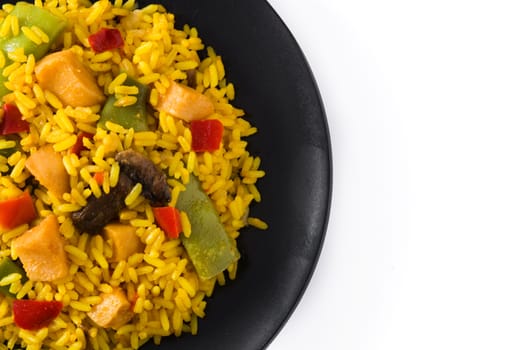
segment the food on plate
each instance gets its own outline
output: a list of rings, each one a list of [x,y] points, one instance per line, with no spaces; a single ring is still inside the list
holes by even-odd
[[[99,104],[106,100],[103,92],[96,82],[95,77],[76,54],[71,50],[63,50],[45,56],[37,63],[34,69],[36,79],[39,85],[42,89],[47,90],[56,95],[59,100],[65,105],[74,107],[89,106]]]
[[[264,230],[268,225],[248,212],[251,204],[262,201],[256,182],[265,175],[260,158],[247,152],[247,137],[257,132],[240,109],[231,104],[235,96],[234,85],[227,80],[222,58],[199,38],[197,29],[186,25],[175,28],[175,17],[161,5],[152,4],[139,8],[134,0],[116,1],[39,0],[0,5],[0,240],[0,347],[10,349],[136,349],[149,341],[159,344],[165,336],[197,333],[199,319],[205,317],[207,298],[220,286],[235,278],[240,255],[236,239],[247,224]]]
[[[191,176],[185,190],[179,194],[178,207],[187,214],[191,223],[191,234],[187,236],[182,236],[182,241],[193,264],[200,277],[209,278],[215,276],[233,263],[239,258],[239,254],[231,238],[226,231],[214,209],[213,204],[204,191],[200,188],[198,180]]]
[[[46,217],[35,226],[13,240],[11,246],[11,255],[18,257],[22,264],[28,278],[32,281],[55,281],[63,278],[68,275],[69,264],[64,246],[64,241],[59,232],[59,225],[57,217],[53,214]]]

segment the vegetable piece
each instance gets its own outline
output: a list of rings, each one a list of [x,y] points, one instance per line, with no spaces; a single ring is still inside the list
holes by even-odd
[[[18,273],[22,276],[21,280],[23,284],[27,279],[25,272],[16,262],[12,260],[8,257],[4,257],[0,262],[0,279],[1,279],[14,273]],[[16,294],[12,293],[9,290],[12,284],[0,286],[0,293],[10,296],[15,297]]]
[[[134,183],[138,182],[143,185],[142,194],[144,197],[152,201],[152,205],[157,206],[166,205],[171,199],[171,190],[167,182],[166,175],[159,169],[155,165],[149,158],[133,150],[130,149],[116,153],[115,160],[119,163],[121,172],[125,173]]]
[[[186,186],[186,190],[181,192],[178,198],[177,207],[186,212],[191,223],[192,231],[190,237],[181,236],[182,242],[198,274],[201,278],[206,279],[213,277],[224,270],[231,264],[239,259],[240,255],[235,245],[222,224],[211,200],[201,188],[200,183],[197,178],[192,175],[189,182]]]
[[[114,28],[102,28],[97,32],[89,36],[88,40],[92,49],[97,53],[100,53],[105,51],[112,50],[118,48],[123,47],[124,41],[121,34],[119,30]]]
[[[180,217],[180,213],[177,208],[166,206],[164,207],[154,207],[153,210],[154,216],[157,223],[160,227],[166,234],[170,238],[178,238],[180,233],[182,232],[182,226]]]
[[[188,121],[203,119],[211,115],[215,111],[213,103],[210,98],[194,89],[174,81],[167,90],[165,94],[160,96],[157,106],[156,106],[159,111],[163,111],[180,119]]]
[[[104,173],[105,172],[102,171],[94,173],[93,177],[97,184],[101,186],[104,182]]]
[[[104,102],[105,96],[98,85],[94,76],[91,72],[80,60],[72,50],[66,50],[49,54],[39,61],[35,67],[35,75],[41,87],[54,93],[60,99],[62,103],[75,107],[85,107],[95,105]]]
[[[191,69],[186,71],[187,79],[187,86],[188,86],[192,88],[196,88],[197,84],[197,69]]]
[[[90,234],[101,234],[103,227],[118,217],[119,213],[125,206],[124,200],[127,195],[134,185],[130,178],[121,172],[119,178],[117,185],[111,189],[109,193],[104,193],[98,198],[93,196],[89,197],[87,205],[80,210],[71,214],[71,216],[74,226],[83,232],[86,232]]]
[[[127,129],[133,129],[136,131],[149,131],[147,123],[147,104],[149,97],[149,88],[146,86],[128,77],[123,84],[129,86],[134,86],[138,87],[137,101],[133,104],[128,106],[115,106],[117,99],[116,95],[112,95],[108,97],[100,114],[100,118],[97,126],[106,129],[105,123],[109,121],[120,125]]]
[[[197,152],[214,151],[220,148],[220,144],[222,140],[223,130],[224,129],[222,124],[219,120],[215,119],[211,119],[207,120],[201,120],[191,121],[190,128],[192,136],[192,149]]]
[[[71,147],[70,152],[70,153],[78,155],[80,154],[80,152],[86,149],[83,143],[83,138],[92,139],[94,135],[90,133],[84,132],[80,132],[77,137],[77,140],[75,144]]]
[[[125,198],[136,182],[140,182],[143,186],[142,195],[146,198],[152,201],[152,205],[166,205],[171,199],[171,190],[167,183],[165,174],[157,168],[151,160],[137,152],[132,150],[118,152],[114,159],[120,164],[120,174],[118,184],[107,194],[103,194],[99,197],[90,197],[86,206],[79,211],[72,213],[73,224],[82,231],[92,234],[96,234],[100,233],[105,225],[109,223],[114,219],[118,217],[119,212],[125,207]]]
[[[36,218],[36,211],[30,194],[25,190],[20,196],[6,200],[0,201],[0,228],[4,230],[8,230],[29,222]]]
[[[62,302],[58,301],[25,300],[13,300],[13,311],[14,321],[17,326],[23,329],[30,330],[37,330],[49,326],[54,319],[59,315],[63,307]]]
[[[26,55],[33,54],[37,61],[47,53],[54,42],[60,35],[67,25],[66,21],[45,9],[25,2],[17,2],[15,6],[10,14],[18,19],[19,27],[25,26],[30,27],[35,26],[41,29],[48,37],[48,42],[42,41],[42,44],[37,44],[20,31],[17,36],[10,37],[0,41],[0,49],[6,53],[11,52],[22,46]]]
[[[105,328],[118,328],[128,322],[133,316],[130,302],[128,301],[124,292],[119,287],[110,293],[105,293],[101,294],[102,301],[98,304],[93,306],[91,310],[87,314],[90,319],[99,326]]]
[[[41,29],[47,36],[49,40],[45,41],[43,39],[41,44],[37,44],[26,36],[21,30],[18,35],[6,38],[0,41],[0,48],[6,58],[10,52],[23,47],[25,55],[33,54],[37,62],[42,57],[48,52],[50,48],[66,27],[66,21],[43,8],[24,2],[17,2],[14,8],[10,14],[18,19],[18,23],[19,27],[25,26],[30,27],[35,26]],[[0,98],[11,91],[4,85],[8,78],[0,74]],[[12,62],[8,59],[6,66]]]
[[[2,122],[0,126],[0,135],[6,135],[13,134],[21,132],[29,132],[29,123],[22,119],[22,115],[17,106],[15,105],[7,103],[3,105],[3,117]]]
[[[110,261],[115,262],[125,260],[130,256],[136,253],[143,252],[145,247],[136,233],[136,228],[132,226],[118,223],[113,224],[109,224],[104,227],[103,233],[105,238],[111,241],[111,243],[113,250],[113,254]]]
[[[131,300],[130,301],[130,309],[133,310],[139,297],[138,293],[136,292],[135,292]]]
[[[64,242],[62,237],[59,232],[59,224],[56,216],[53,214],[44,218],[39,224],[15,239],[12,243],[12,249],[22,262],[25,271],[29,279],[35,281],[55,281],[68,275],[69,266],[64,248]]]
[[[14,141],[15,145],[11,147],[0,149],[0,156],[7,158],[15,152],[20,150],[20,138],[16,135],[9,135],[4,138],[1,138],[5,141]]]
[[[16,147],[12,147],[10,148],[0,149],[0,156],[7,158],[18,150]]]
[[[55,152],[52,146],[48,145],[37,150],[28,157],[25,166],[29,171],[37,180],[41,184],[56,196],[61,197],[63,193],[68,192],[70,188],[69,180],[69,176],[63,164],[62,157],[59,153]]]

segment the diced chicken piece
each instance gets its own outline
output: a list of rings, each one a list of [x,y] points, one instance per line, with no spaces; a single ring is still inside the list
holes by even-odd
[[[116,329],[125,324],[134,316],[131,308],[131,304],[127,299],[125,293],[120,289],[115,289],[110,293],[105,293],[101,294],[102,301],[98,304],[93,306],[91,310],[87,314],[89,318],[99,326],[105,328],[112,328]]]
[[[173,82],[164,95],[159,96],[157,107],[158,111],[163,111],[178,118],[188,121],[203,119],[211,115],[214,111],[214,106],[210,98],[194,89],[179,83]]]
[[[75,107],[98,105],[106,100],[102,90],[99,87],[93,74],[81,61],[72,50],[66,50],[47,55],[38,62],[35,68],[35,74],[40,86],[52,92],[60,99],[62,103]]]
[[[69,266],[64,248],[64,242],[59,232],[59,224],[55,215],[49,215],[41,221],[38,225],[27,231],[12,242],[12,248],[21,261],[24,269],[29,279],[35,281],[52,281],[60,279],[68,275]]]
[[[145,251],[144,250],[144,245],[140,240],[136,233],[136,228],[130,225],[120,224],[114,223],[116,224],[109,224],[104,227],[104,237],[112,242],[113,253],[111,261],[114,262],[125,260],[133,254]]]
[[[61,197],[63,193],[68,192],[70,189],[69,176],[63,164],[62,158],[60,154],[54,151],[53,146],[49,145],[39,149],[30,155],[26,161],[25,166],[29,171],[37,180],[41,184],[56,196]]]
[[[123,17],[120,19],[120,23],[123,29],[126,30],[136,29],[142,22],[143,15],[141,10],[137,9],[132,11],[127,15]]]

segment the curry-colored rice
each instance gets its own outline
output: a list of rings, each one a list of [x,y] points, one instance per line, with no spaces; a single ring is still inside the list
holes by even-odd
[[[60,233],[66,241],[65,250],[70,264],[68,277],[52,282],[21,281],[19,275],[12,274],[0,279],[0,286],[10,284],[17,298],[61,301],[65,308],[49,326],[36,331],[21,330],[14,323],[9,299],[0,295],[0,349],[22,346],[28,349],[136,349],[151,339],[158,344],[164,336],[198,333],[198,319],[205,317],[206,298],[212,295],[216,284],[222,285],[236,276],[237,262],[211,280],[201,280],[194,270],[179,239],[168,239],[155,222],[150,204],[141,195],[141,187],[136,185],[126,198],[127,207],[120,214],[120,221],[136,227],[139,238],[145,245],[144,252],[134,254],[124,261],[111,262],[112,246],[99,235],[91,236],[77,231],[70,218],[71,213],[86,205],[88,196],[101,196],[117,184],[120,168],[114,158],[115,152],[132,148],[148,156],[157,166],[168,174],[172,193],[171,205],[175,205],[177,198],[192,174],[196,175],[211,198],[228,233],[235,239],[246,224],[265,230],[268,225],[258,218],[249,217],[249,205],[262,199],[255,182],[265,174],[260,168],[261,159],[248,154],[246,138],[258,131],[244,116],[244,111],[230,104],[235,96],[234,85],[226,80],[226,71],[221,56],[199,38],[197,29],[186,25],[181,29],[174,29],[175,17],[159,5],[150,5],[138,10],[134,0],[102,0],[92,3],[85,0],[34,0],[36,5],[68,20],[68,26],[53,50],[71,48],[92,71],[105,94],[117,94],[117,104],[128,105],[136,100],[137,88],[124,85],[128,75],[151,87],[149,102],[155,107],[172,80],[187,84],[188,71],[195,73],[196,90],[208,96],[214,103],[215,113],[209,117],[221,121],[225,128],[221,148],[213,152],[197,153],[191,150],[191,133],[187,123],[163,112],[154,112],[150,125],[159,125],[156,131],[136,132],[108,122],[106,131],[96,127],[101,106],[77,107],[66,106],[51,92],[39,86],[34,76],[35,58],[17,50],[7,57],[0,51],[0,73],[7,78],[6,86],[13,92],[4,97],[3,102],[16,104],[30,125],[30,131],[22,135],[21,150],[8,157],[0,156],[0,200],[10,198],[31,185],[25,162],[32,151],[48,144],[63,155],[63,164],[70,178],[71,191],[58,198],[40,186],[32,189],[39,218],[55,213],[60,225]],[[116,287],[122,288],[130,301],[134,300],[132,320],[118,329],[99,328],[85,314],[101,300],[100,293],[109,293]],[[0,38],[23,33],[35,43],[50,41],[47,35],[37,26],[20,26],[17,17],[10,14],[14,5],[5,3],[0,10]],[[88,36],[103,27],[119,28],[126,44],[121,49],[95,54],[89,46]],[[10,243],[31,227],[26,224],[5,232],[0,232],[0,256],[16,258]],[[94,134],[93,140],[82,139],[89,153],[78,156],[69,152],[81,131]],[[183,211],[181,217],[184,236],[191,236],[191,223]],[[105,172],[100,185],[93,177],[96,172]],[[12,147],[11,141],[0,140],[0,149]]]

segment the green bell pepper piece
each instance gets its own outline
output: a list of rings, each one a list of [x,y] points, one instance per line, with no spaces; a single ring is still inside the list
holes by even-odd
[[[20,27],[25,26],[29,27],[36,26],[46,33],[49,38],[49,43],[36,44],[23,34],[21,30],[18,36],[5,39],[0,42],[0,46],[5,53],[13,51],[18,48],[23,47],[25,55],[33,54],[37,61],[47,53],[54,42],[66,27],[66,21],[45,9],[23,2],[18,2],[10,14],[17,17]]]
[[[137,86],[139,90],[136,103],[132,105],[123,107],[116,106],[114,105],[117,100],[116,96],[114,95],[109,96],[100,114],[100,118],[98,122],[97,126],[106,129],[105,124],[108,121],[118,124],[127,129],[133,128],[136,131],[145,131],[149,130],[147,123],[147,104],[149,96],[149,88],[133,79],[128,77],[124,83],[124,85],[131,86]]]
[[[12,135],[9,135],[3,139],[8,140],[14,140],[16,144],[14,145],[16,146],[8,148],[2,149],[0,149],[0,156],[6,157],[7,158],[17,151],[21,149],[20,148],[19,138]]]
[[[47,10],[25,2],[18,2],[10,14],[18,18],[19,27],[25,26],[29,27],[36,26],[46,33],[49,38],[49,42],[45,43],[37,44],[30,40],[21,30],[17,36],[0,39],[0,50],[2,50],[6,57],[8,53],[22,47],[26,55],[33,54],[36,60],[40,59],[48,52],[52,45],[66,27],[66,21]],[[6,88],[4,84],[8,79],[0,74],[0,98],[11,91]],[[8,60],[7,64],[12,63]]]
[[[22,275],[22,282],[28,281],[24,269],[8,257],[4,257],[0,262],[0,279],[1,279],[13,273],[18,273]],[[10,285],[0,286],[0,293],[5,294],[3,295],[15,297],[15,295],[9,291]]]
[[[0,149],[0,156],[7,158],[17,151],[19,149],[16,147],[12,147],[10,148]]]
[[[190,221],[192,229],[189,237],[181,236],[182,242],[198,274],[201,278],[206,279],[213,277],[224,270],[231,264],[239,259],[240,255],[233,241],[226,231],[220,220],[216,210],[211,200],[208,196],[201,188],[199,180],[192,175],[189,182],[186,186],[186,190],[180,193],[177,202],[177,208],[186,212]]]
[[[33,54],[36,61],[43,57],[49,50],[55,41],[65,29],[67,24],[65,20],[40,7],[23,2],[18,2],[13,9],[11,15],[17,17],[19,27],[25,26],[27,27],[36,26],[46,33],[50,41],[46,43],[36,44],[27,37],[20,31],[18,35],[0,40],[0,48],[7,59],[7,54],[23,46],[25,55]],[[0,98],[11,92],[5,85],[7,78],[0,74]],[[7,60],[6,65],[12,62]]]

